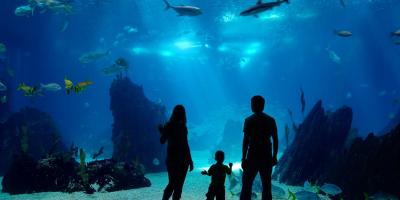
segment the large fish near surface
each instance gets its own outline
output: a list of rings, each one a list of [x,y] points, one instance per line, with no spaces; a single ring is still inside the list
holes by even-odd
[[[26,5],[24,6],[20,6],[16,8],[14,14],[17,16],[33,16],[34,14],[34,7],[33,9],[30,5]]]
[[[178,16],[197,16],[202,14],[202,12],[200,8],[193,6],[183,6],[185,5],[179,6],[174,6],[170,4],[167,0],[163,0],[166,5],[166,9],[170,9],[171,8],[177,12],[178,14]]]
[[[259,14],[268,10],[270,10],[281,5],[283,3],[289,3],[289,0],[279,0],[275,2],[273,2],[263,3],[262,0],[258,0],[256,5],[249,8],[240,13],[241,16],[253,16],[258,17],[258,13]]]

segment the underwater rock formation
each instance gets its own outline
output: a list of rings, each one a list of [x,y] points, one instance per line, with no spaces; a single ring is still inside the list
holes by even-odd
[[[379,192],[383,192],[400,196],[400,192],[397,187],[400,183],[400,125],[389,133],[379,137],[375,136],[371,133],[364,139],[357,137],[355,138],[351,130],[352,112],[350,108],[344,107],[332,113],[325,113],[320,100],[314,107],[301,125],[299,130],[291,146],[287,149],[276,167],[273,177],[282,182],[293,185],[302,185],[307,180],[319,185],[326,183],[334,183],[343,189],[343,195],[344,199],[364,199],[366,194],[371,195]]]
[[[400,123],[400,109],[393,117],[389,122],[378,135],[383,135],[390,132],[397,127]]]
[[[227,158],[231,158],[233,155],[237,154],[237,150],[242,148],[242,140],[243,136],[242,127],[242,123],[238,121],[230,120],[228,120],[225,125],[222,135],[222,138],[220,142],[216,147],[215,151],[214,150],[212,154],[213,156],[215,152],[217,150],[223,150],[225,153]]]
[[[112,140],[114,145],[113,154],[113,159],[120,161],[131,162],[129,161],[137,160],[144,165],[146,170],[151,172],[164,170],[164,165],[160,165],[160,161],[164,161],[166,156],[165,147],[160,144],[159,139],[159,134],[157,128],[158,125],[166,121],[165,111],[165,107],[149,100],[144,94],[143,87],[134,84],[129,78],[117,77],[113,82],[110,89],[111,102],[110,108],[114,118]]]
[[[339,157],[338,161],[327,174],[326,179],[320,181],[332,182],[336,183],[342,187],[348,199],[364,199],[364,193],[369,195],[383,192],[395,195],[400,198],[400,189],[399,191],[400,180],[400,125],[399,125],[390,132],[382,136],[378,137],[371,133],[363,140],[362,138],[356,138],[348,149]]]
[[[322,101],[319,101],[313,108],[300,126],[298,131],[292,143],[287,149],[275,169],[274,177],[280,179],[278,180],[293,185],[301,185],[307,180],[319,180],[330,168],[338,156],[342,155],[343,148],[348,136],[351,127],[352,119],[352,110],[348,107],[344,107],[332,113],[326,113],[322,106]]]
[[[54,152],[62,151],[66,149],[62,143],[60,135],[50,115],[33,108],[24,108],[19,112],[12,114],[4,124],[0,124],[0,157],[2,158],[2,162],[0,162],[0,175],[4,174],[15,156],[22,153],[30,155],[35,160],[36,160]]]
[[[5,175],[2,183],[3,191],[12,194],[16,194],[54,191],[67,192],[85,191],[92,194],[95,191],[106,191],[108,192],[120,190],[131,189],[142,187],[149,187],[151,184],[149,180],[145,178],[143,173],[139,167],[133,163],[117,162],[109,159],[90,162],[82,165],[75,161],[74,157],[70,154],[54,154],[46,158],[37,161],[25,154],[17,157],[12,164],[9,171]],[[84,172],[81,166],[84,166]]]

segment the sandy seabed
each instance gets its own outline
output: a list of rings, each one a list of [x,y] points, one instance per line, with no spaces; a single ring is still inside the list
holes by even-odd
[[[50,192],[16,195],[10,195],[6,193],[1,193],[2,187],[0,183],[0,200],[92,200],[96,199],[103,200],[161,200],[164,188],[169,180],[166,172],[161,173],[156,173],[146,174],[146,177],[150,179],[152,185],[151,187],[111,192],[107,192],[103,193],[97,192],[91,195],[86,194],[83,192],[68,193],[56,192]],[[209,183],[212,180],[207,176],[203,176],[199,173],[204,169],[207,169],[208,163],[209,152],[205,151],[193,151],[192,154],[195,162],[195,166],[200,167],[191,172],[188,173],[183,190],[182,200],[206,200],[205,194],[207,193]],[[302,187],[297,187],[287,186],[273,181],[273,184],[280,187],[287,192],[283,198],[278,196],[273,193],[273,200],[286,200],[288,188],[291,192],[296,192],[302,190]],[[238,196],[233,196],[228,190],[226,193],[226,200],[239,200]],[[240,164],[236,163],[234,165],[234,169],[240,167]],[[262,199],[260,194],[256,200]],[[321,196],[321,199],[328,199]],[[226,181],[226,186],[228,186],[228,181]],[[2,177],[0,177],[0,182],[2,181]]]
[[[6,193],[0,193],[0,200],[91,200],[95,199],[106,200],[157,200],[161,199],[164,188],[167,182],[167,174],[165,173],[159,173],[147,174],[146,177],[150,179],[152,183],[152,187],[118,191],[116,192],[96,193],[89,195],[82,192],[69,193],[55,192],[50,192],[30,194],[14,195],[10,195]],[[199,171],[189,172],[185,182],[184,189],[181,200],[205,200],[205,194],[207,191],[210,178],[206,176],[202,176]],[[238,196],[234,196],[227,192],[226,196],[226,200],[237,200]],[[289,187],[291,191],[301,190],[301,187]],[[274,200],[282,200],[287,198],[274,196]],[[289,188],[287,186],[276,183],[273,183],[285,189]],[[257,199],[261,199],[260,194]]]

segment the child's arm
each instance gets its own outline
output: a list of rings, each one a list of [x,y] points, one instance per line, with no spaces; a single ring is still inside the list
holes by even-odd
[[[233,164],[231,163],[229,163],[229,167],[227,171],[227,174],[230,175],[232,174],[232,168]]]
[[[205,170],[204,170],[200,173],[203,175],[208,175],[208,172]]]

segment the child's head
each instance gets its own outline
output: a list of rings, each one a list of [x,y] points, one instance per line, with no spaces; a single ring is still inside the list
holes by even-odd
[[[215,160],[219,163],[223,163],[224,159],[224,152],[220,150],[218,150],[215,154]]]

